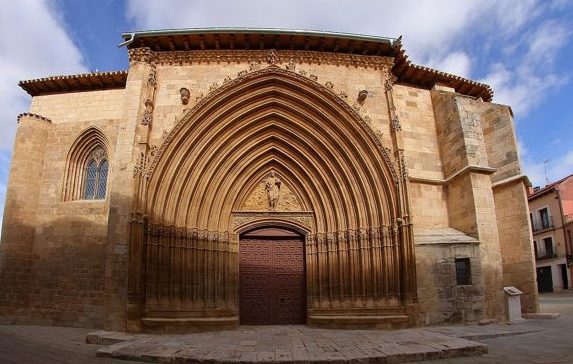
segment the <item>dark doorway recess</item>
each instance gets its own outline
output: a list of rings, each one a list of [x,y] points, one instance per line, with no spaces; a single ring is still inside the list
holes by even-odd
[[[240,287],[240,323],[254,325],[274,325],[302,324],[306,323],[306,286],[304,237],[296,232],[286,229],[269,227],[249,231],[240,235],[240,258],[239,265]]]
[[[538,292],[542,293],[553,292],[553,284],[552,277],[551,266],[546,266],[548,267],[543,267],[537,268],[537,276]]]
[[[568,289],[569,287],[568,277],[567,272],[567,268],[566,264],[560,264],[561,276],[562,274],[563,289]]]

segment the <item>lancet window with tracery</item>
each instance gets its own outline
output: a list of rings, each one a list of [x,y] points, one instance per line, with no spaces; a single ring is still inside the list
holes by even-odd
[[[108,141],[101,131],[95,128],[89,128],[80,135],[71,147],[68,155],[65,172],[62,199],[63,201],[86,200],[103,200],[106,198],[109,170]]]
[[[83,199],[104,199],[106,194],[107,179],[108,173],[108,163],[105,152],[102,148],[97,148],[92,152],[90,157],[87,162],[85,174],[84,188]]]

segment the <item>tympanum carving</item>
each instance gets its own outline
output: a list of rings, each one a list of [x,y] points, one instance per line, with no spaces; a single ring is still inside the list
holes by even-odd
[[[269,208],[273,210],[276,209],[277,203],[280,196],[281,181],[279,177],[275,175],[275,171],[272,171],[267,179],[265,183],[265,188],[267,195]]]

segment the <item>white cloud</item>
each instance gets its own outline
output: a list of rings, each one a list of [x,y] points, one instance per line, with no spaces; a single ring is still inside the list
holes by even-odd
[[[0,46],[0,99],[2,104],[0,108],[0,120],[3,132],[0,136],[0,149],[11,149],[16,125],[16,116],[28,109],[29,96],[17,86],[18,80],[40,77],[44,77],[49,75],[82,72],[86,71],[81,53],[66,33],[56,12],[50,1],[24,0],[9,2],[3,5],[0,17]]]
[[[127,15],[139,29],[150,29],[196,27],[274,27],[327,30],[395,37],[403,34],[405,47],[411,59],[415,62],[467,77],[472,78],[474,58],[482,63],[491,63],[492,59],[481,59],[485,50],[500,49],[504,54],[485,75],[485,81],[491,83],[495,92],[495,101],[511,105],[517,114],[524,114],[541,101],[544,91],[559,84],[564,80],[553,73],[551,67],[539,68],[534,72],[532,63],[549,62],[568,39],[567,27],[556,21],[548,21],[540,25],[536,24],[547,9],[564,6],[560,0],[547,1],[533,0],[465,0],[419,0],[387,1],[370,0],[357,2],[349,7],[348,2],[292,0],[282,6],[268,1],[248,0],[239,1],[207,0],[190,1],[184,0],[157,0],[146,1],[128,0]],[[528,100],[526,93],[536,92],[535,100]],[[463,44],[463,39],[473,36],[471,45]],[[524,42],[526,50],[519,48]]]
[[[433,67],[439,70],[461,76],[466,77],[470,77],[471,61],[469,57],[465,52],[459,51],[455,51],[438,60],[430,59],[429,64]]]
[[[16,85],[19,80],[42,77],[50,75],[86,72],[86,68],[81,53],[67,34],[53,2],[48,0],[20,0],[3,3],[0,15],[0,63],[0,121],[1,129],[0,142],[0,222],[3,214],[10,155],[17,124],[16,118],[18,114],[28,110],[30,97]]]
[[[420,60],[431,54],[442,57],[450,53],[449,44],[471,23],[496,3],[494,0],[470,0],[462,1],[426,0],[380,1],[374,0],[362,1],[353,3],[322,0],[317,1],[295,0],[280,4],[275,2],[251,0],[235,1],[202,0],[196,1],[176,0],[146,1],[128,0],[127,15],[139,29],[145,29],[209,27],[273,27],[299,29],[313,29],[368,34],[393,37],[403,35],[407,49],[412,58]]]
[[[510,69],[499,62],[492,66],[484,81],[492,86],[495,92],[495,102],[510,105],[517,116],[522,116],[535,107],[546,97],[547,91],[558,88],[569,81],[567,76],[557,74],[552,65],[559,52],[568,42],[571,32],[564,24],[554,20],[548,20],[524,33],[519,41],[523,43],[524,55],[517,59],[516,64]]]
[[[525,147],[521,141],[518,141],[518,150],[524,174],[528,176],[533,186],[538,186],[542,187],[549,183],[554,182],[572,173],[573,169],[573,148],[566,153],[551,159],[538,159],[534,156],[530,154],[529,150]]]

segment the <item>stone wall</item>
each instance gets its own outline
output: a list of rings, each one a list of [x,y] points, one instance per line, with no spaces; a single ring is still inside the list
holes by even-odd
[[[30,107],[30,112],[50,118],[54,124],[66,123],[68,122],[75,123],[79,121],[87,121],[107,119],[118,119],[122,117],[123,109],[123,105],[124,89],[114,89],[110,90],[65,93],[46,95],[42,95],[33,97]]]
[[[487,318],[502,319],[504,310],[503,302],[501,257],[500,246],[491,180],[489,176],[494,170],[488,164],[487,156],[478,106],[479,101],[445,90],[436,88],[432,92],[432,97],[442,158],[444,165],[445,184],[447,188],[447,203],[450,226],[480,241],[481,271],[483,275],[485,291],[485,312]]]
[[[43,162],[45,153],[47,137],[52,126],[51,121],[31,115],[21,117],[17,131],[10,172],[2,230],[2,242],[0,246],[0,322],[27,322],[27,311],[29,304],[30,285],[34,256],[34,243],[39,193],[39,184],[31,182],[41,180]]]
[[[483,127],[483,132],[489,165],[497,169],[491,176],[493,187],[497,224],[503,268],[503,286],[515,286],[526,294],[521,298],[523,312],[536,312],[538,308],[535,268],[531,229],[527,199],[525,181],[521,173],[517,149],[517,142],[510,108],[506,106],[489,103],[478,103]]]
[[[34,117],[23,117],[18,130],[7,198],[1,247],[0,274],[0,315],[17,318],[17,308],[25,312],[27,322],[106,328],[112,330],[138,330],[135,318],[142,317],[141,306],[128,306],[129,223],[140,217],[133,216],[134,193],[141,187],[134,178],[134,171],[146,161],[140,157],[160,146],[173,127],[208,93],[249,69],[268,65],[252,65],[247,60],[228,62],[205,61],[192,64],[147,63],[132,60],[125,89],[68,93],[33,97],[30,111],[52,119],[51,123]],[[502,285],[513,284],[525,291],[524,305],[529,311],[537,309],[528,218],[526,210],[511,116],[507,108],[460,95],[442,86],[427,90],[410,85],[394,85],[392,92],[409,175],[409,194],[416,241],[416,260],[420,311],[419,322],[425,324],[476,321],[484,317],[501,318],[503,311]],[[384,82],[388,76],[383,70],[360,66],[307,62],[288,66],[294,71],[330,88],[356,110],[370,126],[394,160],[398,154]],[[108,138],[110,165],[107,199],[101,201],[62,201],[63,178],[69,148],[80,133],[90,126],[96,127]],[[473,284],[462,288],[456,285],[454,263],[457,257],[471,258]],[[182,86],[190,90],[190,104],[182,105],[179,91]],[[365,89],[369,93],[363,104],[357,104],[357,94]],[[149,77],[153,72],[156,85],[149,87]],[[141,124],[145,116],[151,118],[148,125]],[[286,68],[287,59],[275,66]],[[452,240],[450,234],[455,228],[457,237]]]
[[[452,324],[466,322],[475,322],[484,318],[485,311],[484,298],[484,292],[479,245],[479,241],[451,228],[440,228],[436,229],[418,229],[415,235],[418,290],[418,297],[420,304],[418,322],[421,325]],[[456,261],[460,258],[470,258],[471,280],[470,285],[458,285],[456,279]]]
[[[120,116],[123,90],[110,90],[34,97],[31,110],[44,113],[44,117],[50,117],[50,122],[24,116],[20,120],[15,145],[15,151],[9,186],[15,192],[8,195],[5,216],[10,218],[4,224],[7,231],[2,237],[2,264],[9,264],[10,230],[14,230],[20,245],[26,244],[26,248],[20,247],[19,252],[28,256],[27,263],[21,266],[27,267],[26,277],[15,284],[26,292],[22,299],[10,303],[18,303],[21,313],[18,318],[28,323],[89,327],[102,327],[104,316],[104,275],[109,203],[110,199],[63,201],[63,185],[67,159],[72,145],[85,130],[96,127],[107,139],[108,159],[113,157],[117,133],[120,126]],[[109,173],[113,174],[117,167],[111,163]],[[6,274],[7,268],[0,267],[1,274]],[[34,204],[21,200],[25,196],[28,201],[34,200]],[[107,191],[112,187],[108,180]],[[25,230],[27,238],[21,239]],[[27,186],[22,188],[18,180]],[[21,220],[20,224],[9,220]]]

